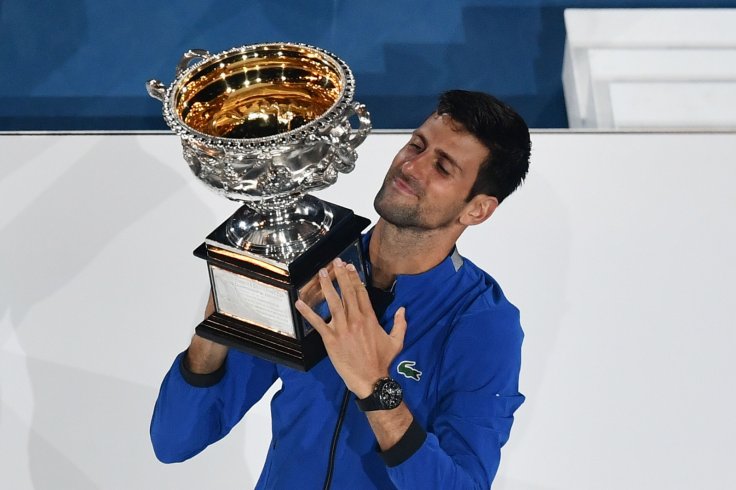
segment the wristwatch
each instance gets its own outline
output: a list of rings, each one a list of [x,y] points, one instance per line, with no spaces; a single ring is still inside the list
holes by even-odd
[[[390,410],[396,408],[401,404],[403,397],[403,392],[401,387],[397,381],[389,377],[385,377],[379,379],[374,386],[373,392],[366,398],[356,400],[357,405],[361,411]]]

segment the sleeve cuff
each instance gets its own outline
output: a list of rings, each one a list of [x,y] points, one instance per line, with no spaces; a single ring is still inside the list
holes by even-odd
[[[190,370],[187,359],[188,350],[183,352],[179,366],[180,374],[187,383],[195,387],[204,388],[210,387],[216,385],[224,376],[226,372],[226,361],[214,372],[205,374],[195,373]]]
[[[399,465],[411,457],[423,445],[427,435],[424,429],[420,426],[418,422],[414,419],[400,440],[393,446],[387,450],[379,453],[385,464],[389,467],[394,467]]]

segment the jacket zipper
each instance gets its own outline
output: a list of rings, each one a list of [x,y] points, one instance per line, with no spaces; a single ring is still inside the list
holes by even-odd
[[[350,394],[348,389],[346,388],[344,393],[340,410],[333,435],[330,450],[328,462],[326,478],[324,483],[323,490],[329,490],[331,483],[334,467],[334,460],[339,436],[345,415],[347,408]]]

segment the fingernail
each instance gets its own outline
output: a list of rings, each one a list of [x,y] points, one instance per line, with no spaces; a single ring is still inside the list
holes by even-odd
[[[355,266],[351,263],[348,263],[346,267],[349,271],[356,271],[356,270]]]
[[[342,267],[345,265],[339,257],[335,259],[334,262],[337,267]]]
[[[328,273],[326,269],[324,268],[323,268],[319,270],[319,275],[323,277],[328,277]]]

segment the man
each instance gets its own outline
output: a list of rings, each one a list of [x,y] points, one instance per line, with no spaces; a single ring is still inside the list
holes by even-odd
[[[489,489],[498,467],[501,448],[508,438],[515,411],[525,399],[518,391],[522,334],[518,310],[506,300],[497,282],[459,254],[454,244],[466,228],[486,221],[502,201],[521,184],[529,168],[530,142],[527,125],[512,109],[487,94],[452,90],[442,95],[437,108],[397,154],[373,203],[381,219],[363,238],[369,287],[363,286],[353,266],[336,260],[332,265],[340,293],[335,290],[327,270],[320,271],[320,281],[332,318],[327,324],[301,300],[295,306],[322,336],[329,356],[304,374],[207,341],[195,335],[188,350],[179,356],[164,380],[152,419],[151,436],[159,460],[170,462],[185,460],[224,436],[279,377],[284,385],[271,403],[273,438],[257,488]],[[207,314],[213,310],[211,298]]]

